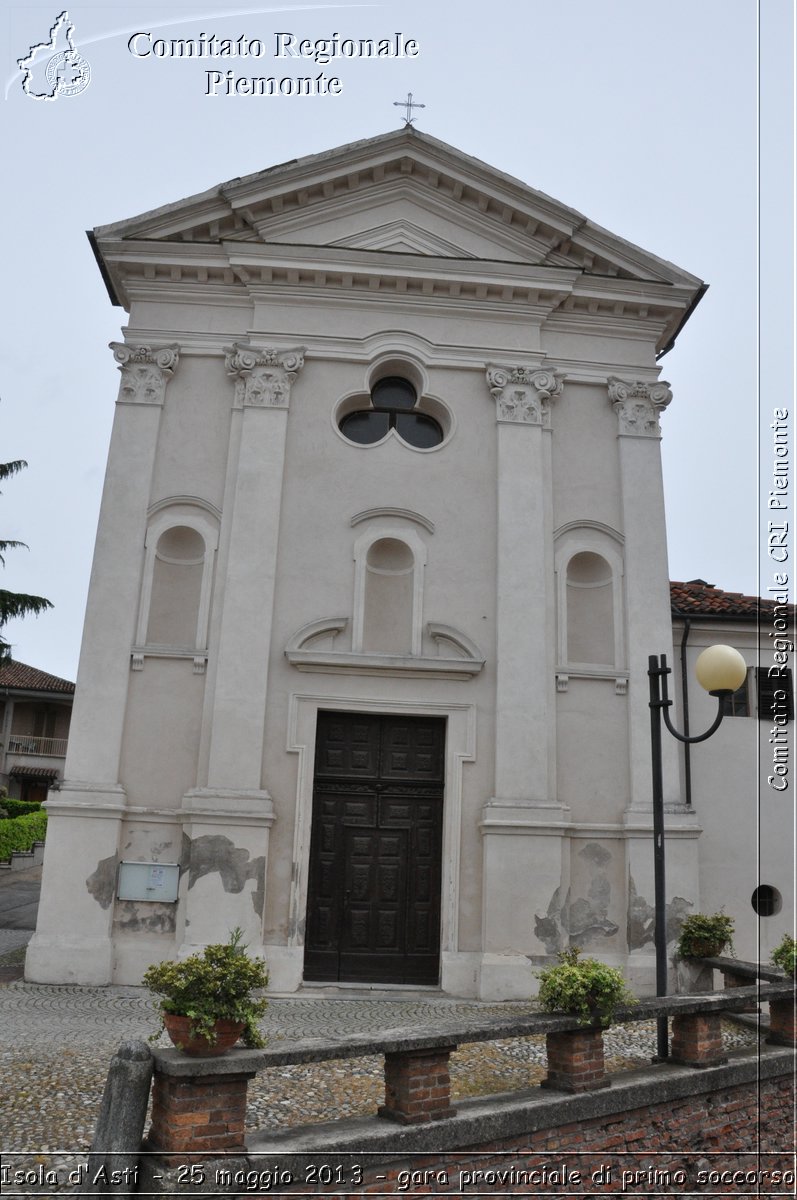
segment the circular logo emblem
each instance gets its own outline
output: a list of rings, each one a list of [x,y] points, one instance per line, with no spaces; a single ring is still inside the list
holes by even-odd
[[[48,83],[54,87],[58,95],[71,96],[79,94],[88,86],[91,76],[90,64],[75,51],[64,51],[56,54],[47,62],[46,75]]]

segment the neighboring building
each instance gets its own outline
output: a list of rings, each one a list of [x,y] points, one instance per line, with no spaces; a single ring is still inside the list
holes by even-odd
[[[259,172],[93,233],[93,245],[112,298],[130,312],[124,342],[112,344],[122,377],[98,532],[65,781],[48,806],[50,820],[38,927],[27,954],[27,978],[47,982],[136,983],[147,964],[225,938],[235,925],[268,958],[274,990],[295,991],[304,982],[440,985],[447,993],[495,998],[526,996],[536,990],[535,969],[572,941],[623,967],[638,988],[653,987],[653,877],[647,655],[673,651],[658,421],[672,395],[657,365],[705,290],[697,278],[593,224],[581,214],[425,134],[405,129]],[[664,746],[669,892],[675,911],[699,907],[702,805],[684,803],[675,741]]]
[[[685,710],[690,735],[700,734],[713,722],[717,702],[694,683],[694,662],[705,646],[720,642],[737,648],[749,665],[745,683],[725,704],[726,718],[711,740],[687,749],[680,747],[682,793],[685,804],[693,809],[702,832],[698,842],[701,911],[714,912],[722,908],[736,921],[735,948],[739,958],[767,961],[784,932],[793,932],[795,861],[794,828],[794,699],[792,669],[795,612],[793,605],[721,590],[699,579],[671,585],[674,649],[671,694],[683,732]],[[684,663],[689,686],[686,709],[683,690]]]
[[[0,786],[6,787],[10,797],[40,802],[46,799],[48,788],[62,780],[75,684],[14,660],[0,662]]]

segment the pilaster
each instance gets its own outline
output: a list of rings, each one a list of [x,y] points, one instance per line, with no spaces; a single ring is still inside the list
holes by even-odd
[[[179,365],[179,348],[175,345],[159,348],[110,343],[122,377],[120,384],[97,534],[65,768],[65,778],[108,783],[117,781],[130,666],[130,651],[134,642],[147,514],[161,415],[167,385]]]
[[[618,419],[619,466],[624,545],[629,680],[628,701],[630,768],[630,810],[649,812],[651,807],[651,761],[647,683],[648,656],[665,652],[672,662],[672,629],[663,488],[661,465],[659,416],[673,398],[667,382],[626,381],[612,376],[608,381],[608,395]],[[666,734],[662,749],[665,803],[680,801],[676,743]]]
[[[562,392],[563,375],[534,365],[487,366],[487,384],[496,406],[498,452],[497,623],[495,750],[495,795],[483,809],[481,825],[483,844],[483,959],[479,995],[498,999],[528,993],[533,986],[526,954],[534,947],[534,911],[545,911],[553,893],[561,884],[563,868],[563,808],[555,802],[555,648],[553,580],[552,478],[550,417],[552,404]]]
[[[260,790],[265,716],[288,411],[292,385],[304,363],[303,348],[279,350],[236,344],[226,350],[226,370],[235,383],[234,418],[222,533],[226,554],[225,583],[216,660],[218,665],[208,699],[211,712],[207,788],[248,792]]]

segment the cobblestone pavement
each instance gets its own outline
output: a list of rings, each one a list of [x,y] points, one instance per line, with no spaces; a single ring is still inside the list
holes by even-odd
[[[19,981],[0,987],[0,1145],[4,1150],[51,1151],[88,1149],[110,1059],[121,1041],[133,1037],[147,1038],[158,1026],[153,999],[140,988],[96,988],[29,984]],[[249,1128],[293,1125],[374,1112],[383,1097],[382,1058],[359,1059],[274,1069],[260,1074],[250,1087]],[[448,999],[435,994],[407,998],[361,997],[354,999],[304,997],[272,999],[262,1027],[272,1043],[310,1036],[336,1036],[432,1023],[460,1022],[472,1016],[528,1007],[524,1005],[494,1005]],[[545,1055],[543,1038],[535,1037],[464,1046],[451,1057],[452,1088],[456,1097],[529,1087],[543,1078]],[[648,1063],[655,1050],[655,1024],[633,1023],[611,1028],[605,1036],[608,1069],[616,1070]],[[728,1025],[725,1039],[734,1046],[755,1041],[755,1032]]]

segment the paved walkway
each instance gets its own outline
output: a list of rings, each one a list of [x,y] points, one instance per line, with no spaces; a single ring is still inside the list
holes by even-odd
[[[41,876],[41,866],[18,870],[0,869],[0,955],[27,944],[35,928],[39,899]]]

